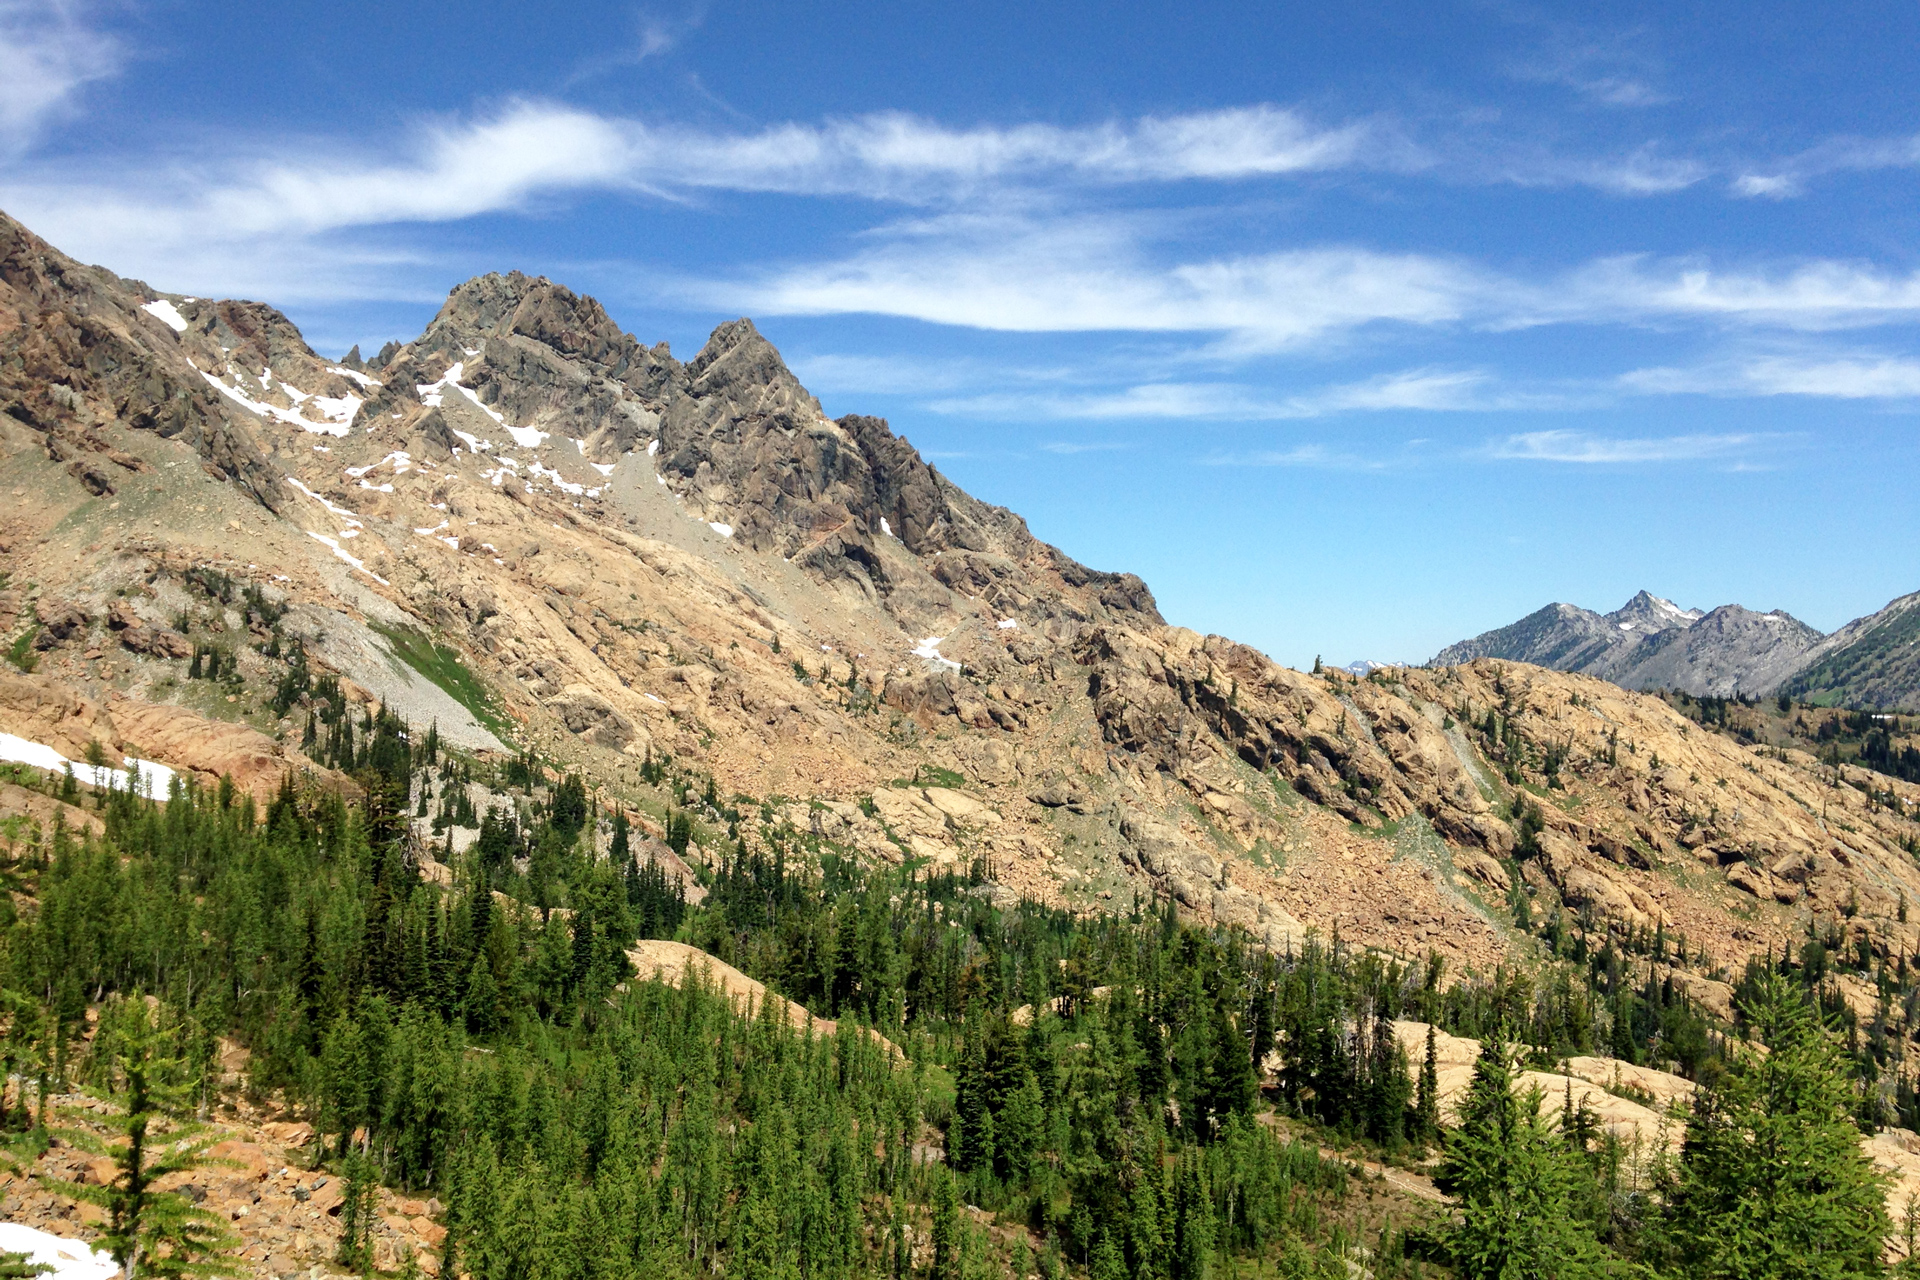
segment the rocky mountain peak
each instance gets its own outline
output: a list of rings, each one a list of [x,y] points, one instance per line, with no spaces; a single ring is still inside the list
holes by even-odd
[[[1656,596],[1643,588],[1618,610],[1604,616],[1622,630],[1631,630],[1645,634],[1690,626],[1704,616],[1703,611],[1683,609],[1670,600]]]
[[[1593,675],[1633,689],[1677,689],[1701,696],[1763,695],[1779,689],[1812,659],[1823,635],[1780,609],[1763,614],[1732,603],[1707,611],[1687,609],[1643,589],[1617,611],[1603,615],[1563,603],[1549,606],[1515,623],[1446,648],[1429,665],[1450,666],[1484,657],[1524,661],[1560,670]]]
[[[292,322],[282,313],[268,305],[250,301],[225,300],[198,305],[194,309],[194,327],[214,340],[232,359],[251,368],[287,368],[295,362],[313,363],[319,360]]]
[[[787,414],[792,419],[783,425],[789,428],[813,425],[808,419],[825,421],[820,405],[792,373],[773,344],[764,338],[749,319],[741,318],[717,326],[696,358],[687,367],[688,393],[698,400],[711,402],[711,411],[720,411],[737,417],[758,413]]]
[[[442,351],[457,343],[463,352],[477,341],[515,337],[537,343],[570,360],[578,360],[600,371],[625,368],[642,348],[633,336],[620,330],[597,300],[546,279],[515,271],[475,277],[454,288],[416,347]]]
[[[0,412],[38,433],[42,448],[98,498],[113,495],[119,479],[104,457],[123,469],[138,469],[131,455],[114,447],[99,433],[113,421],[189,444],[213,473],[239,484],[269,510],[279,510],[283,495],[250,421],[209,385],[200,371],[226,362],[221,345],[247,347],[243,358],[310,352],[280,314],[259,304],[228,303],[223,311],[191,299],[162,297],[146,285],[70,259],[5,214],[0,214]],[[222,344],[212,335],[215,329],[234,340]]]

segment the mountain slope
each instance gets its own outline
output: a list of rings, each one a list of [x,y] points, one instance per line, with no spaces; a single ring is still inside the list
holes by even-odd
[[[1428,665],[1449,666],[1486,656],[1594,675],[1631,689],[1679,689],[1700,697],[1771,692],[1797,671],[1822,634],[1779,610],[1759,614],[1737,605],[1725,605],[1706,613],[1683,609],[1643,590],[1619,610],[1605,616],[1569,604],[1553,604],[1521,621],[1445,648]]]
[[[1810,758],[1764,756],[1693,728],[1668,706],[1579,675],[1484,659],[1441,671],[1296,673],[1233,641],[1167,626],[1138,577],[1090,569],[1032,536],[1019,516],[964,494],[878,418],[828,418],[750,321],[726,323],[689,362],[622,332],[598,303],[541,278],[490,274],[458,286],[420,337],[363,363],[322,360],[271,307],[169,295],[71,262],[15,224],[0,222],[0,482],[17,500],[0,520],[0,628],[30,675],[21,699],[171,705],[250,726],[289,752],[324,700],[392,705],[467,751],[529,750],[586,778],[605,807],[684,807],[702,823],[691,862],[786,848],[794,832],[852,859],[988,868],[1001,890],[1092,910],[1158,894],[1273,946],[1296,945],[1309,928],[1411,957],[1431,949],[1475,969],[1537,947],[1514,926],[1513,894],[1626,935],[1662,922],[1722,966],[1799,935],[1801,913],[1855,907],[1845,927],[1884,948],[1920,943],[1895,908],[1920,893],[1905,810],[1820,772]],[[1593,645],[1588,663],[1629,653],[1689,673],[1782,624],[1740,611],[1699,617],[1647,596],[1606,618],[1565,607],[1533,630],[1535,660]],[[667,759],[714,782],[714,803],[662,787],[652,767]],[[294,682],[293,653],[341,685],[324,696]],[[220,652],[221,684],[191,677],[194,650]],[[116,711],[104,747],[139,756]],[[0,701],[0,733],[38,722]],[[1530,844],[1515,819],[1537,807],[1544,831]]]
[[[1512,624],[1446,647],[1430,662],[1430,666],[1452,666],[1487,657],[1526,662],[1559,670],[1581,670],[1620,643],[1618,631],[1601,615],[1567,603],[1554,603]]]
[[[1793,695],[1828,705],[1881,710],[1920,710],[1920,596],[1919,592],[1896,599],[1876,613],[1849,623],[1811,649],[1784,687]]]

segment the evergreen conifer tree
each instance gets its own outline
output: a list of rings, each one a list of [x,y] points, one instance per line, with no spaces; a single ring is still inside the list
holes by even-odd
[[[1571,1212],[1577,1174],[1568,1152],[1541,1117],[1538,1089],[1515,1093],[1513,1067],[1504,1037],[1497,1031],[1485,1041],[1461,1109],[1462,1127],[1449,1135],[1437,1183],[1457,1199],[1461,1216],[1447,1234],[1456,1274],[1463,1280],[1580,1280],[1605,1274],[1606,1263],[1597,1242]]]
[[[929,1280],[959,1280],[960,1213],[958,1196],[952,1176],[941,1169],[935,1173],[931,1212],[931,1241],[933,1254]]]
[[[627,866],[630,856],[630,825],[623,807],[616,810],[612,826],[612,833],[608,859],[611,865],[623,868]]]
[[[347,1155],[343,1163],[344,1184],[340,1215],[341,1233],[335,1261],[352,1271],[363,1274],[372,1274],[372,1230],[376,1224],[375,1209],[378,1186],[377,1168],[372,1161],[356,1151]]]
[[[468,1027],[476,1035],[484,1037],[496,1034],[502,1023],[499,988],[485,952],[483,948],[476,950],[469,973],[462,1004]]]
[[[156,1182],[218,1162],[205,1153],[218,1139],[191,1120],[192,1089],[186,1064],[179,1054],[175,1029],[139,999],[128,999],[110,1009],[94,1050],[104,1054],[105,1077],[119,1113],[110,1121],[122,1140],[109,1145],[85,1128],[63,1130],[60,1136],[82,1150],[111,1157],[117,1173],[107,1185],[45,1180],[54,1191],[105,1209],[108,1220],[97,1241],[122,1267],[126,1278],[237,1275],[243,1272],[227,1255],[239,1243],[218,1215],[200,1208],[182,1192],[156,1190]]]
[[[28,1253],[20,1252],[0,1251],[0,1280],[11,1280],[42,1275],[54,1270],[50,1264],[33,1262]]]
[[[1840,1049],[1788,978],[1769,972],[1746,1012],[1770,1052],[1736,1055],[1732,1068],[1698,1092],[1661,1232],[1672,1269],[1689,1280],[1757,1280],[1809,1276],[1830,1280],[1877,1275],[1889,1228],[1883,1179],[1859,1148],[1859,1133],[1852,1119],[1854,1100]]]
[[[1440,1134],[1439,1113],[1439,1089],[1437,1077],[1437,1059],[1436,1028],[1429,1022],[1427,1029],[1424,1055],[1417,1086],[1415,1106],[1417,1137],[1421,1142],[1433,1142]]]

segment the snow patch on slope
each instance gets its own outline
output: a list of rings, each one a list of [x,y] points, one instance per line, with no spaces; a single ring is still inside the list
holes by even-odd
[[[158,319],[176,332],[184,332],[188,323],[171,301],[160,299],[143,304],[140,309]]]
[[[916,657],[949,667],[956,671],[961,670],[961,663],[943,656],[939,651],[938,647],[943,641],[945,637],[936,636],[923,638],[911,652]]]
[[[83,1241],[57,1236],[19,1223],[0,1223],[0,1251],[26,1254],[28,1262],[46,1268],[40,1274],[48,1280],[106,1280],[120,1274],[120,1269],[107,1253],[94,1250]]]
[[[387,580],[368,569],[363,561],[346,551],[334,537],[307,530],[308,536],[329,547],[335,556],[382,585],[390,585]]]
[[[208,371],[200,370],[201,375],[214,389],[256,415],[273,418],[308,432],[344,438],[349,434],[351,421],[361,403],[358,397],[314,398],[323,415],[323,421],[316,422],[307,418],[299,409],[285,409],[252,398],[239,388],[230,385]]]
[[[164,765],[131,757],[123,757],[123,767],[99,766],[70,761],[52,747],[5,733],[0,733],[0,761],[24,764],[62,774],[71,766],[76,778],[98,787],[127,791],[130,778],[138,778],[140,791],[156,798],[165,798],[175,772]],[[21,1250],[0,1240],[0,1249]]]

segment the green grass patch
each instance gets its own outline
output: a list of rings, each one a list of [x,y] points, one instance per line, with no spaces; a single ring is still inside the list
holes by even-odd
[[[8,661],[23,673],[32,673],[37,665],[38,657],[32,650],[32,643],[35,632],[31,627],[13,641],[6,651]]]
[[[388,641],[395,656],[450,696],[477,720],[503,741],[508,741],[510,727],[484,684],[465,664],[457,651],[448,646],[436,644],[428,637],[412,629],[386,627],[374,623],[373,628]]]
[[[1350,820],[1348,825],[1351,834],[1371,839],[1392,839],[1398,836],[1401,828],[1401,820],[1389,820],[1377,809],[1371,806],[1366,806],[1367,811],[1379,821],[1379,826],[1369,826],[1362,823]]]
[[[918,767],[911,778],[897,778],[890,781],[890,786],[902,789],[921,786],[931,786],[954,789],[964,786],[965,778],[960,772],[924,764]]]

